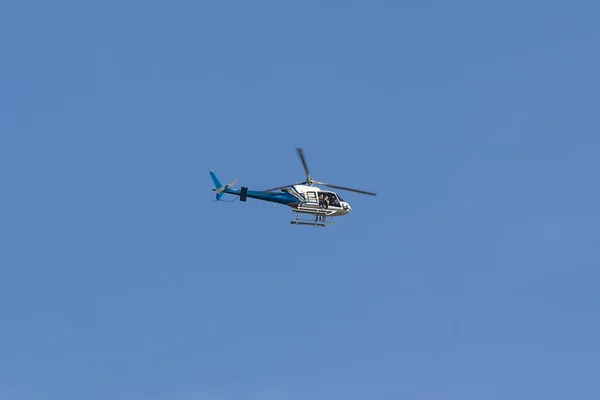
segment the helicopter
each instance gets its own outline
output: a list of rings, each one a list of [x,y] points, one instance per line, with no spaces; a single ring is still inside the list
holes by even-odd
[[[350,204],[335,192],[319,188],[317,185],[374,196],[376,193],[316,181],[311,177],[304,153],[302,148],[297,148],[296,150],[306,173],[306,180],[302,182],[265,190],[250,190],[244,186],[239,189],[230,188],[238,183],[237,179],[223,186],[213,170],[209,172],[215,186],[212,190],[216,192],[216,200],[220,201],[225,193],[239,196],[240,201],[244,202],[249,198],[281,204],[292,208],[296,215],[296,219],[289,222],[298,225],[308,225],[324,227],[333,223],[330,218],[348,215],[352,210]],[[310,217],[303,217],[308,214],[314,216],[314,220]]]

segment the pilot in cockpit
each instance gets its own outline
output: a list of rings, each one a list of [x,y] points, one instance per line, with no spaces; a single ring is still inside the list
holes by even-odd
[[[330,194],[330,205],[338,207],[341,207],[340,203],[335,194]]]

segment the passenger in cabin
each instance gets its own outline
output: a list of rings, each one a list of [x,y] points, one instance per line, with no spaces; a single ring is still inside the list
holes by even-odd
[[[319,200],[319,204],[321,208],[325,208],[325,201],[322,193],[320,193],[318,198]]]

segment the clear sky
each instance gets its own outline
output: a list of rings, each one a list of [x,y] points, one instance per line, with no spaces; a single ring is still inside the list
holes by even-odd
[[[463,400],[600,399],[599,247],[600,203],[600,3],[596,1],[240,1],[3,1],[0,11],[0,400],[449,399]],[[289,225],[294,214],[288,207],[255,201],[214,202],[210,168],[225,182],[235,179],[254,190],[299,182],[306,178],[294,149],[303,146],[314,179],[377,192],[376,197],[343,192],[354,211],[326,229]]]

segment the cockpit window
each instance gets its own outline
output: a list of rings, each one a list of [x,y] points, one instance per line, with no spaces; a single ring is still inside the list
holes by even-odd
[[[328,201],[329,206],[341,207],[340,199],[342,201],[344,201],[335,194],[330,192],[321,192],[325,201],[329,200]]]

